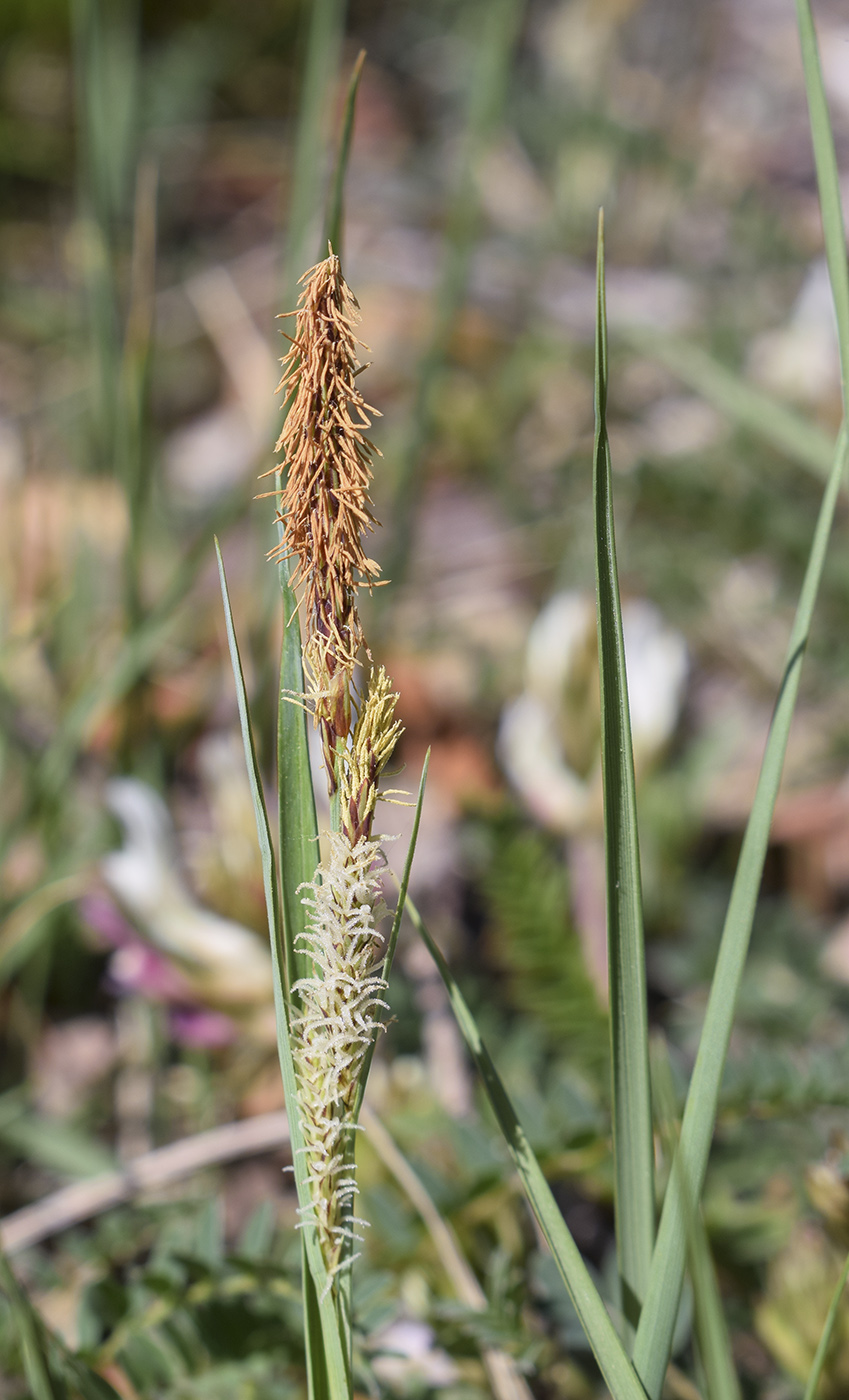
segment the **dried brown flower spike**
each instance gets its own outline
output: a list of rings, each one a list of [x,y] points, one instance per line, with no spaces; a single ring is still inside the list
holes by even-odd
[[[283,538],[271,557],[295,557],[298,562],[293,582],[304,585],[305,619],[304,656],[316,723],[320,725],[329,784],[334,791],[336,741],[347,737],[351,727],[351,684],[358,650],[364,645],[356,598],[357,587],[375,583],[380,568],[363,550],[363,536],[376,525],[369,493],[374,446],[364,434],[376,411],[365,403],[355,381],[361,366],[356,352],[362,345],[353,332],[359,318],[356,300],[342,277],[339,258],[332,251],[304,276],[292,347],[284,361],[280,390],[292,400],[277,447],[284,455],[278,470],[289,470],[276,519],[283,525]]]

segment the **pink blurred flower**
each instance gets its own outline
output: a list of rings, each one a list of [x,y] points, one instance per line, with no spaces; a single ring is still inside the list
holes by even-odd
[[[81,916],[103,943],[115,950],[109,960],[106,980],[109,988],[115,995],[136,995],[169,1006],[169,1027],[173,1041],[192,1047],[212,1049],[231,1043],[238,1031],[234,1021],[223,1013],[208,1009],[197,1002],[190,983],[172,961],[145,942],[112,901],[106,895],[95,893],[85,897],[80,903]]]

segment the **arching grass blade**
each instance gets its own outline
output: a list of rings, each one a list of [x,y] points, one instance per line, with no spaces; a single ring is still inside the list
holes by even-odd
[[[755,797],[740,854],[683,1119],[679,1149],[695,1202],[701,1194],[715,1121],[720,1087],[739,989],[748,948],[772,820],[799,683],[801,669],[839,491],[847,460],[847,433],[842,428],[832,471],[822,504],[786,660],[781,687],[770,730]],[[663,1207],[645,1301],[635,1343],[634,1362],[650,1397],[658,1398],[666,1369],[684,1273],[686,1241],[678,1172],[673,1171]]]
[[[6,1296],[11,1309],[20,1348],[24,1369],[34,1400],[60,1400],[62,1389],[55,1387],[48,1366],[43,1325],[3,1254],[0,1252],[0,1289]]]
[[[849,452],[845,415],[817,523],[787,654],[784,673],[734,881],[702,1033],[683,1118],[679,1151],[694,1200],[700,1197],[714,1127],[720,1085],[747,951],[805,650],[837,502]],[[849,354],[849,279],[838,173],[809,0],[796,0],[828,263],[837,320],[846,413]],[[684,1268],[685,1245],[679,1173],[673,1172],[663,1208],[647,1294],[634,1348],[635,1365],[652,1400],[659,1396],[666,1368]]]
[[[849,418],[849,275],[839,173],[832,130],[828,110],[810,0],[797,0],[796,7],[804,70],[806,89],[829,276],[837,321],[844,409],[844,416]]]
[[[677,378],[714,406],[734,424],[768,442],[783,455],[795,461],[821,480],[827,478],[833,460],[834,440],[824,429],[741,376],[740,372],[726,367],[701,347],[685,339],[641,326],[627,326],[618,330],[617,335],[639,352],[649,355],[672,372]]]
[[[836,1288],[834,1292],[806,1386],[804,1400],[815,1400],[836,1323],[837,1317],[849,1274],[849,1256],[847,1256]]]
[[[429,748],[425,757],[420,781],[412,830],[392,923],[381,970],[382,977],[388,981],[407,898],[407,893],[413,860],[417,841],[431,752]],[[358,1088],[354,1114],[355,1122],[358,1118],[376,1045],[374,1038],[368,1048]]]
[[[408,894],[406,902],[407,912],[427,947],[443,980],[463,1037],[480,1073],[485,1090],[541,1229],[551,1250],[613,1400],[645,1400],[645,1393],[562,1215],[477,1027],[470,1010],[441,953]]]

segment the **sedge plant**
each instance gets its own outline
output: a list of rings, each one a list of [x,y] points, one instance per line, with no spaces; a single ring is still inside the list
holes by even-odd
[[[379,580],[364,543],[375,523],[369,493],[373,449],[366,435],[370,412],[357,387],[356,306],[334,248],[306,275],[281,386],[289,401],[281,448],[278,563],[285,623],[281,668],[278,745],[279,855],[275,852],[257,762],[233,621],[221,564],[227,625],[262,854],[276,981],[279,1052],[288,1105],[302,1229],[304,1304],[310,1394],[341,1400],[352,1395],[351,1269],[358,1232],[354,1147],[358,1115],[383,1003],[386,973],[404,907],[431,952],[526,1193],[613,1400],[660,1400],[688,1264],[695,1295],[697,1330],[712,1400],[734,1400],[738,1388],[699,1206],[717,1112],[719,1094],[805,650],[849,447],[845,424],[835,444],[755,797],[738,864],[701,1037],[680,1128],[660,1132],[674,1157],[662,1206],[656,1219],[655,1132],[651,1090],[638,831],[613,513],[611,457],[606,424],[608,372],[603,225],[600,218],[597,263],[594,495],[609,957],[613,1140],[619,1307],[615,1320],[585,1265],[462,993],[406,891],[412,846],[390,934],[383,942],[379,841],[373,827],[379,780],[399,733],[391,681],[369,658],[357,607],[358,590]],[[838,324],[845,405],[849,405],[849,287],[838,177],[809,0],[797,2],[825,240]],[[317,861],[315,804],[308,756],[307,724],[318,728],[332,817],[325,859]],[[807,1390],[814,1397],[838,1303],[834,1301]],[[365,654],[368,679],[358,686],[358,662]]]
[[[306,273],[280,388],[289,406],[278,447],[283,457],[278,485],[280,541],[270,554],[280,569],[286,623],[280,686],[280,887],[256,761],[238,652],[221,564],[228,630],[261,843],[277,979],[278,1040],[289,1114],[304,1247],[304,1308],[311,1392],[340,1397],[351,1393],[350,1273],[362,1224],[356,1214],[355,1139],[362,1094],[377,1034],[401,904],[387,942],[379,929],[387,911],[383,900],[381,839],[373,830],[380,780],[400,733],[391,681],[368,653],[358,608],[358,589],[375,585],[380,568],[366,553],[365,541],[375,524],[370,494],[373,447],[366,434],[373,412],[358,389],[357,305],[342,275],[340,259],[329,245],[327,257]],[[306,730],[308,718],[317,729],[332,813],[325,858],[319,860]],[[359,683],[358,662],[365,655],[369,679]],[[295,595],[300,597],[304,623],[302,637]]]
[[[664,1383],[689,1253],[697,1316],[716,1322],[716,1291],[697,1213],[716,1118],[721,1080],[747,951],[804,655],[849,446],[845,423],[837,438],[785,662],[784,672],[726,917],[717,964],[666,1195],[655,1238],[653,1164],[647,1148],[652,1140],[637,828],[611,494],[611,460],[606,424],[608,370],[602,220],[599,224],[596,335],[594,491],[609,945],[616,1226],[623,1312],[621,1335],[610,1331],[609,1322],[460,991],[420,919],[414,915],[446,983],[462,1029],[532,1205],[613,1397],[640,1395],[658,1400]],[[834,146],[825,99],[809,0],[798,0],[797,6],[828,263],[838,325],[845,415],[849,358],[849,276]],[[715,1352],[705,1358],[705,1372],[714,1378],[711,1400],[724,1400],[738,1393],[726,1333],[720,1325],[702,1326],[702,1344]],[[845,1278],[841,1279],[806,1392],[814,1397]]]
[[[716,1288],[698,1214],[726,1058],[807,641],[849,448],[845,419],[849,398],[849,278],[837,166],[809,0],[796,0],[827,256],[838,327],[845,415],[831,461],[756,792],[738,864],[703,1027],[666,1194],[655,1233],[652,1107],[649,1080],[638,839],[611,492],[611,460],[606,424],[608,369],[602,220],[599,224],[597,273],[594,484],[596,567],[601,697],[611,1021],[612,1100],[616,1226],[622,1305],[621,1332],[614,1332],[462,995],[419,916],[411,912],[440,969],[465,1038],[532,1205],[614,1400],[640,1395],[659,1400],[667,1369],[689,1253],[702,1345],[713,1352],[705,1357],[705,1373],[714,1378],[710,1400],[732,1400],[738,1391],[726,1333],[717,1323]],[[808,1400],[815,1395],[845,1278],[844,1274],[830,1310],[807,1389]]]
[[[614,529],[611,456],[606,424],[608,381],[603,225],[598,226],[594,468],[593,473],[608,917],[615,1217],[619,1286],[615,1309],[609,1307],[584,1261],[462,992],[406,890],[426,777],[419,786],[413,835],[391,922],[385,916],[377,813],[381,779],[400,732],[391,680],[370,656],[358,608],[359,591],[381,581],[366,544],[375,522],[370,493],[374,450],[367,435],[373,411],[360,394],[355,300],[345,281],[338,251],[344,159],[337,172],[328,239],[319,262],[305,274],[281,385],[286,404],[277,486],[279,541],[271,556],[279,575],[284,626],[278,695],[278,840],[272,837],[223,563],[218,553],[227,632],[261,854],[273,962],[278,1051],[286,1096],[300,1223],[304,1325],[310,1400],[352,1400],[358,1368],[351,1319],[352,1269],[363,1224],[357,1219],[355,1149],[364,1090],[384,1010],[387,975],[404,909],[432,954],[499,1129],[613,1400],[661,1400],[686,1271],[694,1289],[696,1331],[709,1400],[737,1400],[739,1388],[700,1206],[724,1068],[805,650],[849,448],[845,421],[833,452],[755,797],[738,864],[683,1118],[677,1125],[663,1052],[655,1050],[652,1104],[637,816]],[[849,281],[838,175],[809,0],[796,0],[828,262],[839,335],[845,413],[849,405]],[[1,1258],[0,1283],[14,1310],[32,1393],[40,1400],[58,1400],[66,1381],[89,1400],[115,1400],[111,1385],[58,1346]],[[317,731],[330,803],[330,826],[321,856],[309,748],[309,725]],[[816,1397],[846,1279],[843,1271],[808,1381],[805,1400]],[[665,1197],[656,1211],[655,1139],[672,1159]],[[321,0],[315,30],[324,45],[339,16],[334,0]],[[819,470],[823,446],[820,437],[797,441],[798,454]]]

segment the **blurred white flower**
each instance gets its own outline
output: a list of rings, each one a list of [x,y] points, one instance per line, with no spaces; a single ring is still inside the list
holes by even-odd
[[[777,395],[799,402],[819,404],[839,394],[839,358],[835,315],[825,257],[811,263],[785,325],[759,334],[748,349],[746,370],[757,382]]]
[[[570,835],[598,824],[600,817],[600,730],[598,664],[594,599],[583,593],[573,591],[556,594],[538,616],[528,637],[524,692],[503,709],[498,744],[503,769],[533,815],[546,826]],[[672,735],[679,715],[688,671],[687,648],[682,635],[667,626],[656,608],[643,599],[624,601],[622,611],[635,763],[638,772],[654,760]]]
[[[372,1358],[372,1366],[377,1379],[392,1389],[439,1388],[454,1384],[459,1378],[458,1368],[448,1353],[434,1345],[435,1335],[431,1327],[420,1321],[402,1318],[391,1323],[372,1338],[375,1353]]]
[[[174,959],[204,1001],[230,1008],[270,1005],[273,994],[271,954],[254,932],[201,906],[186,886],[178,864],[175,834],[167,807],[155,791],[136,778],[113,779],[106,787],[106,804],[124,828],[124,846],[102,858],[100,871],[109,890],[151,943]]]

